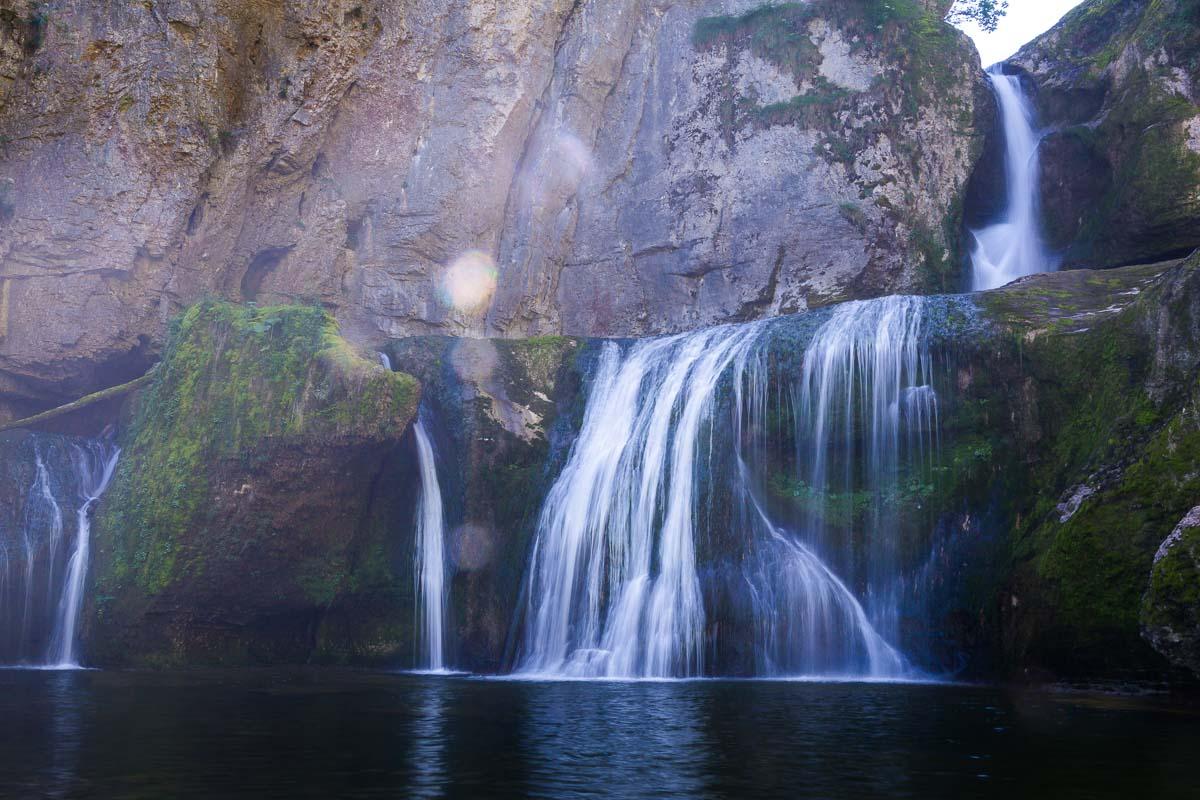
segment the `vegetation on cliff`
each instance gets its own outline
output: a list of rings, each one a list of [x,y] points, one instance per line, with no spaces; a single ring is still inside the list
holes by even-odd
[[[946,143],[930,126],[930,119],[952,120],[959,130],[978,128],[981,111],[971,82],[978,79],[975,52],[962,33],[944,21],[946,5],[909,0],[820,0],[816,2],[764,4],[739,15],[701,17],[694,26],[692,42],[698,49],[725,54],[731,75],[740,69],[739,54],[748,53],[787,74],[796,93],[789,97],[760,97],[754,81],[732,80],[721,92],[720,113],[724,135],[732,144],[742,129],[794,124],[820,133],[814,152],[845,172],[859,193],[841,204],[842,215],[859,232],[903,226],[895,246],[908,254],[904,288],[924,292],[953,290],[963,261],[959,247],[964,179],[935,192],[931,181],[946,177],[923,174],[932,152]],[[955,146],[957,156],[972,164],[982,148],[982,137]],[[855,294],[874,294],[869,285],[881,276],[865,275]],[[894,158],[902,164],[900,182],[890,179],[888,164]],[[808,298],[810,307],[848,298],[837,296]],[[911,182],[921,189],[896,192],[894,184]],[[959,8],[965,12],[980,11],[968,2]]]

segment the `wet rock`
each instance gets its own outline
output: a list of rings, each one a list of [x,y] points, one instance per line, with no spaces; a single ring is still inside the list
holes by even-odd
[[[392,532],[396,505],[405,503],[402,441],[419,399],[419,384],[357,355],[341,337],[328,314],[313,307],[236,307],[209,300],[189,310],[178,323],[152,385],[140,397],[120,441],[124,452],[95,524],[85,651],[94,664],[113,665],[292,663],[318,660],[398,663],[411,641],[411,582],[397,577],[412,561]]]
[[[1070,520],[1075,514],[1086,499],[1096,493],[1096,489],[1088,485],[1080,485],[1073,490],[1069,498],[1064,502],[1059,504],[1056,508],[1060,513],[1059,522],[1064,523]]]

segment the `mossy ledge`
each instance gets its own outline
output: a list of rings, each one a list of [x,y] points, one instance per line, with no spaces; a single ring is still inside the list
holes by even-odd
[[[98,662],[150,664],[308,660],[312,657],[324,613],[363,594],[386,595],[384,620],[403,602],[390,561],[373,539],[384,534],[364,517],[385,460],[395,449],[415,415],[421,389],[415,377],[387,370],[358,354],[339,334],[335,321],[320,308],[297,306],[253,307],[208,300],[193,306],[173,323],[160,369],[137,402],[120,439],[124,455],[98,516],[89,639]],[[384,653],[399,649],[403,633],[392,631],[386,643],[362,644],[353,649]]]

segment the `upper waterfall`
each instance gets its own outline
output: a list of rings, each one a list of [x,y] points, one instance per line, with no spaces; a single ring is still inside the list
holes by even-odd
[[[1002,119],[1005,142],[1005,171],[1007,198],[1005,216],[996,223],[972,232],[975,242],[972,252],[972,289],[977,290],[996,288],[1023,276],[1054,270],[1054,261],[1045,250],[1040,231],[1038,189],[1040,136],[1034,127],[1033,110],[1022,89],[1019,77],[1005,74],[997,64],[986,73],[994,88]]]
[[[802,376],[777,375],[772,371],[773,322],[725,326],[635,343],[626,350],[613,341],[603,345],[578,438],[542,509],[530,567],[528,613],[518,668],[524,673],[608,677],[680,677],[715,674],[723,667],[706,661],[717,651],[750,651],[738,669],[752,674],[897,677],[912,671],[896,646],[901,582],[889,509],[901,464],[927,465],[936,450],[937,399],[930,383],[930,357],[923,345],[922,300],[908,296],[842,305],[812,334]],[[788,477],[813,501],[804,523],[791,530],[773,518],[763,470],[772,427],[790,415],[797,451]],[[830,523],[831,505],[856,492],[871,496],[874,513],[864,518],[862,530],[847,532]]]

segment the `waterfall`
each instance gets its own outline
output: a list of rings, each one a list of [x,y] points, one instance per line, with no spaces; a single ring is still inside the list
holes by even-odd
[[[29,489],[17,503],[17,531],[6,531],[0,514],[0,660],[11,665],[78,667],[77,633],[89,562],[91,511],[110,483],[120,451],[108,441],[71,440],[53,436],[28,435],[29,460],[14,465],[13,476],[30,475]],[[75,525],[71,532],[64,523],[64,509],[73,509]]]
[[[867,609],[828,564],[828,554],[838,549],[816,512],[800,530],[790,531],[773,521],[761,496],[764,482],[755,472],[769,419],[771,322],[726,326],[634,343],[626,350],[613,341],[603,344],[578,437],[544,504],[538,524],[528,580],[529,604],[518,668],[524,674],[624,678],[683,677],[712,674],[704,659],[725,638],[749,637],[756,675],[899,677],[911,670],[880,628],[894,639],[899,598],[893,536],[882,497],[894,487],[901,461],[911,450],[932,458],[937,398],[928,382],[930,361],[922,346],[921,299],[901,297],[843,305],[814,334],[800,382],[792,387],[800,476],[821,493],[834,484],[830,460],[856,458],[856,417],[864,417],[867,466],[852,478],[877,497],[878,512],[868,519]],[[705,596],[721,597],[735,611],[745,609],[748,632],[726,617],[709,621]],[[732,554],[720,565],[699,563],[701,546],[714,551],[721,536],[733,537]],[[728,425],[718,421],[714,410],[729,407]]]
[[[699,674],[702,668],[702,641],[705,618],[697,574],[693,525],[694,463],[699,428],[710,410],[717,379],[741,351],[753,344],[760,325],[703,330],[691,334],[639,342],[624,359],[616,343],[605,344],[585,413],[582,430],[563,471],[551,489],[540,517],[530,576],[531,611],[522,669],[530,673],[662,677]]]
[[[972,252],[973,280],[973,290],[984,290],[1004,285],[1022,276],[1054,270],[1054,265],[1042,243],[1038,215],[1038,149],[1041,136],[1034,130],[1032,108],[1023,93],[1019,77],[1002,73],[1001,65],[995,65],[987,73],[996,94],[1002,119],[1006,146],[1005,155],[1005,168],[1007,195],[1006,211],[1003,219],[985,228],[973,232],[975,246]]]
[[[898,545],[897,503],[919,502],[919,496],[905,498],[899,481],[901,474],[925,475],[932,466],[937,447],[938,409],[930,355],[923,345],[924,300],[901,296],[841,305],[815,336],[805,354],[797,401],[800,452],[796,455],[802,483],[814,491],[807,529],[828,552],[838,544],[822,540],[823,523],[832,515],[844,517],[857,504],[865,504],[862,553],[867,604],[874,627],[893,642],[898,637],[900,596]],[[839,503],[843,508],[831,509],[830,503]]]
[[[113,475],[120,452],[119,448],[105,444],[93,443],[86,449],[78,446],[74,447],[72,457],[79,481],[80,501],[76,514],[77,532],[74,550],[69,560],[61,597],[58,604],[58,612],[47,660],[49,664],[61,667],[78,666],[76,650],[76,633],[86,579],[90,550],[91,509],[107,489]]]
[[[447,614],[446,569],[444,550],[444,512],[434,450],[422,420],[419,416],[414,428],[421,482],[417,511],[415,568],[417,605],[417,625],[419,633],[419,667],[431,671],[442,671],[446,670],[445,651],[445,622]]]

